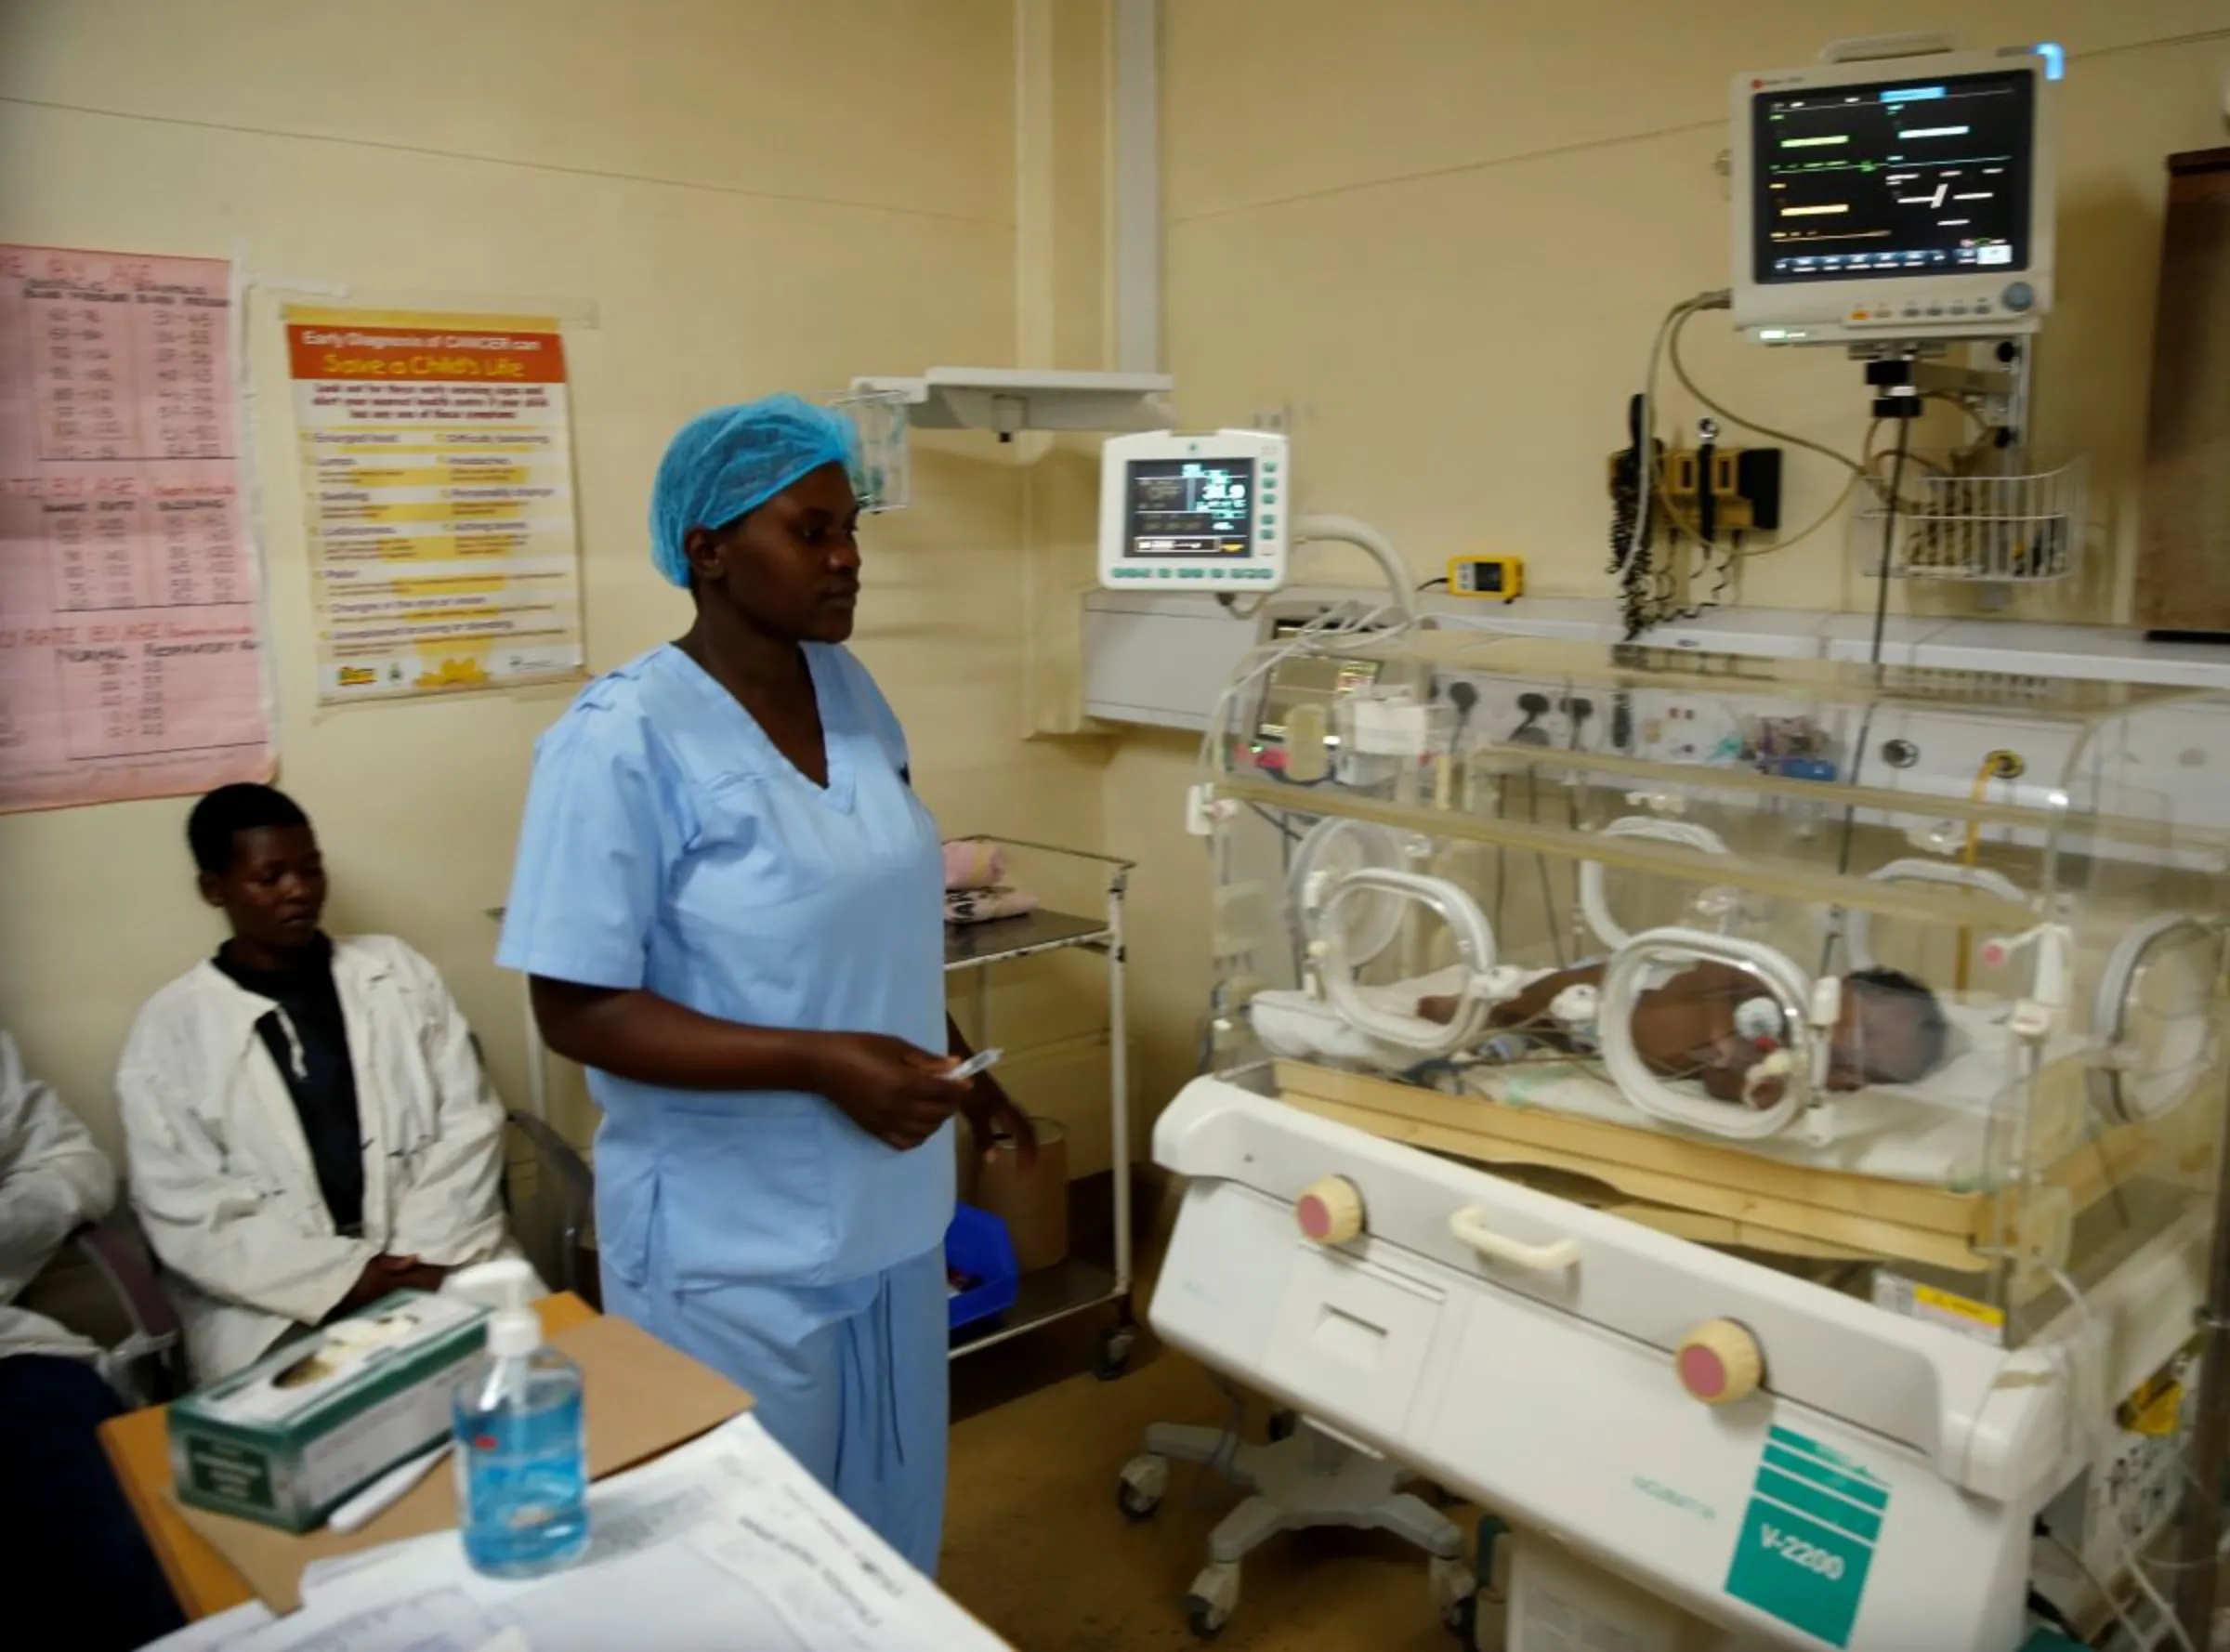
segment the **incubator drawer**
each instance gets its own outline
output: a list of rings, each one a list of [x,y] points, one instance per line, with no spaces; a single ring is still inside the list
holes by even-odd
[[[1379,1433],[1398,1428],[1410,1413],[1447,1292],[1394,1268],[1342,1252],[1306,1247],[1295,1241],[1270,1337],[1270,1357],[1288,1376],[1292,1399],[1305,1409],[1355,1419],[1357,1424]]]

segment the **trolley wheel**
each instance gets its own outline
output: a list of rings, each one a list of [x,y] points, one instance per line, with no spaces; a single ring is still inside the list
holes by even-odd
[[[1093,1366],[1094,1373],[1100,1381],[1110,1382],[1122,1375],[1137,1340],[1138,1332],[1135,1325],[1122,1323],[1103,1331],[1095,1342]]]
[[[1268,1440],[1273,1443],[1280,1442],[1292,1436],[1297,1431],[1299,1420],[1297,1411],[1282,1408],[1272,1410],[1267,1421],[1266,1432]]]

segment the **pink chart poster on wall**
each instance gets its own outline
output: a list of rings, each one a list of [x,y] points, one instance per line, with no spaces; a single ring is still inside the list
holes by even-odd
[[[237,321],[226,262],[0,244],[0,813],[196,793],[230,780],[269,778],[272,757],[262,661],[257,573],[242,487],[233,374]]]

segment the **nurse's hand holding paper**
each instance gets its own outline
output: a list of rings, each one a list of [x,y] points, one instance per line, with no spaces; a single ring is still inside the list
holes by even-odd
[[[786,395],[702,415],[678,433],[661,465],[650,506],[654,563],[696,606],[688,633],[592,683],[538,746],[499,960],[530,975],[537,1021],[550,1047],[584,1065],[603,1116],[596,1145],[597,1226],[606,1306],[718,1369],[752,1392],[767,1429],[843,1501],[925,1571],[934,1571],[941,1525],[946,1441],[947,1293],[940,1245],[953,1209],[953,1112],[1020,1122],[987,1079],[957,1082],[943,996],[942,857],[934,820],[912,793],[904,733],[872,680],[847,649],[860,582],[852,426],[840,416]]]

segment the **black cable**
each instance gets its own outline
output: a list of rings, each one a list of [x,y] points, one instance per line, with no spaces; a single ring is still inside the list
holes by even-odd
[[[1657,513],[1647,509],[1649,490],[1656,486],[1653,465],[1659,445],[1648,436],[1646,396],[1637,394],[1630,399],[1628,415],[1630,444],[1615,460],[1612,474],[1613,508],[1608,539],[1609,557],[1606,570],[1615,577],[1619,589],[1625,636],[1630,642],[1654,623],[1650,595],[1652,546],[1658,529]]]
[[[1543,904],[1543,923],[1549,930],[1557,967],[1564,968],[1567,964],[1561,932],[1556,918],[1557,910],[1545,854],[1537,851],[1535,857]],[[1538,767],[1528,765],[1527,771],[1529,824],[1538,825],[1540,820],[1538,795]]]
[[[1436,588],[1448,586],[1449,581],[1444,575],[1425,582],[1416,587],[1416,591],[1420,594]]]
[[[1908,414],[1896,417],[1896,436],[1884,513],[1881,564],[1878,570],[1878,591],[1869,662],[1877,667],[1881,665],[1885,634],[1886,613],[1903,476],[1909,450],[1911,419]]]
[[[1304,834],[1260,805],[1249,801],[1247,806],[1251,811],[1282,833],[1288,843],[1299,841]]]
[[[1725,606],[1726,595],[1732,583],[1743,537],[1741,531],[1738,530],[1731,534],[1729,544],[1724,548],[1716,566],[1717,576],[1710,595],[1702,605],[1707,609],[1717,609]]]

